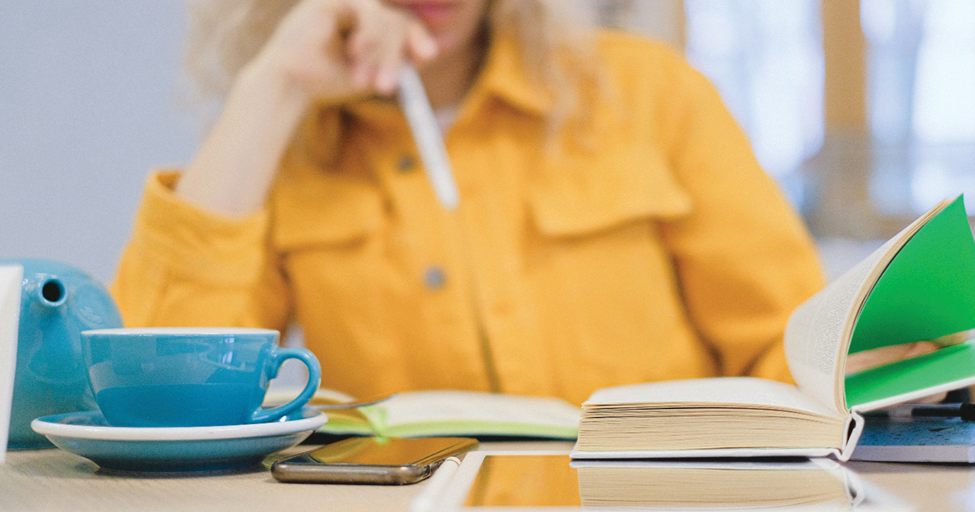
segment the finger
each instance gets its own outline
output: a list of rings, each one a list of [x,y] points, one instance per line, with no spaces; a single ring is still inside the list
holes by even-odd
[[[435,40],[421,23],[417,22],[413,22],[408,26],[406,35],[408,51],[413,60],[418,64],[424,63],[429,61],[435,57],[439,50]]]
[[[386,94],[394,92],[398,83],[398,79],[404,60],[408,57],[407,38],[410,28],[410,20],[399,11],[389,10],[368,26],[363,26],[363,37],[376,42],[368,49],[372,52],[369,58],[375,62],[377,67],[372,84],[379,93]]]
[[[374,46],[378,43],[364,31],[361,26],[357,25],[349,34],[347,39],[345,53],[351,67],[368,61],[375,52]]]
[[[358,88],[366,88],[371,85],[375,71],[375,66],[367,62],[358,62],[351,65],[350,73],[352,78],[353,84]]]
[[[397,63],[395,64],[387,64],[381,67],[378,71],[375,78],[375,86],[378,92],[385,94],[390,94],[395,91],[399,81],[399,77],[402,65]]]
[[[363,20],[354,33],[349,36],[347,54],[356,84],[363,87],[370,87],[381,93],[392,93],[403,58],[405,41],[404,37],[403,20],[392,18],[388,16],[377,16],[367,22]]]
[[[353,82],[357,88],[370,89],[382,94],[388,94],[393,92],[398,82],[399,71],[401,66],[397,63],[373,64],[367,61],[363,61],[353,65],[351,73]]]

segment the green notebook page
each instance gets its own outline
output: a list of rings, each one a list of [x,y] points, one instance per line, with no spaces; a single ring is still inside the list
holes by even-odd
[[[868,297],[855,325],[849,353],[925,340],[975,328],[975,245],[962,198],[959,197],[922,227],[896,255]],[[975,374],[975,346],[968,343],[929,355],[848,376],[845,385],[848,407],[955,381]]]
[[[525,422],[473,420],[461,419],[418,422],[390,426],[387,413],[380,405],[361,408],[362,413],[368,418],[378,436],[387,437],[469,436],[485,436],[530,437],[575,440],[578,435],[578,427],[541,424]]]

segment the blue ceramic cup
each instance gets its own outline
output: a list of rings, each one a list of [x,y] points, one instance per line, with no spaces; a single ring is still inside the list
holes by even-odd
[[[235,328],[202,328],[159,328],[87,330],[81,333],[83,355],[96,403],[110,425],[121,427],[186,427],[232,425],[274,421],[306,404],[318,389],[321,373],[319,362],[311,352],[302,348],[278,348],[279,333],[275,330]],[[309,380],[299,396],[285,405],[271,409],[261,407],[269,383],[286,359],[298,359],[308,367]]]

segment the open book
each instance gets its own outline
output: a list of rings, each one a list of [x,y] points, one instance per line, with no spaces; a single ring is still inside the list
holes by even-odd
[[[573,440],[577,437],[580,411],[578,407],[558,398],[509,395],[473,391],[434,390],[399,393],[380,403],[355,409],[327,409],[328,421],[317,433],[341,435],[375,435],[387,437],[461,436],[468,437],[526,437],[552,439]],[[351,397],[328,389],[320,389],[308,404],[312,407],[321,404],[347,403],[353,401]],[[265,402],[287,402],[287,396],[268,397]]]
[[[832,456],[848,460],[865,425],[861,413],[975,384],[975,341],[968,341],[918,357],[846,375],[847,355],[861,351],[935,339],[975,328],[975,244],[961,197],[939,204],[795,310],[785,330],[786,359],[797,386],[748,377],[727,377],[630,385],[598,390],[584,403],[578,440],[572,458],[641,458],[743,456]]]

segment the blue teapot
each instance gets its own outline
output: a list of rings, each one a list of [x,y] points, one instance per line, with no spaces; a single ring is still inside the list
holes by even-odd
[[[38,448],[52,446],[43,435],[33,432],[29,424],[35,418],[53,414],[97,409],[87,378],[81,351],[80,333],[85,330],[122,327],[122,319],[115,303],[105,288],[91,276],[69,265],[53,261],[33,259],[0,260],[0,265],[20,265],[24,268],[23,276],[17,350],[17,358],[8,445],[11,449],[24,448]]]

